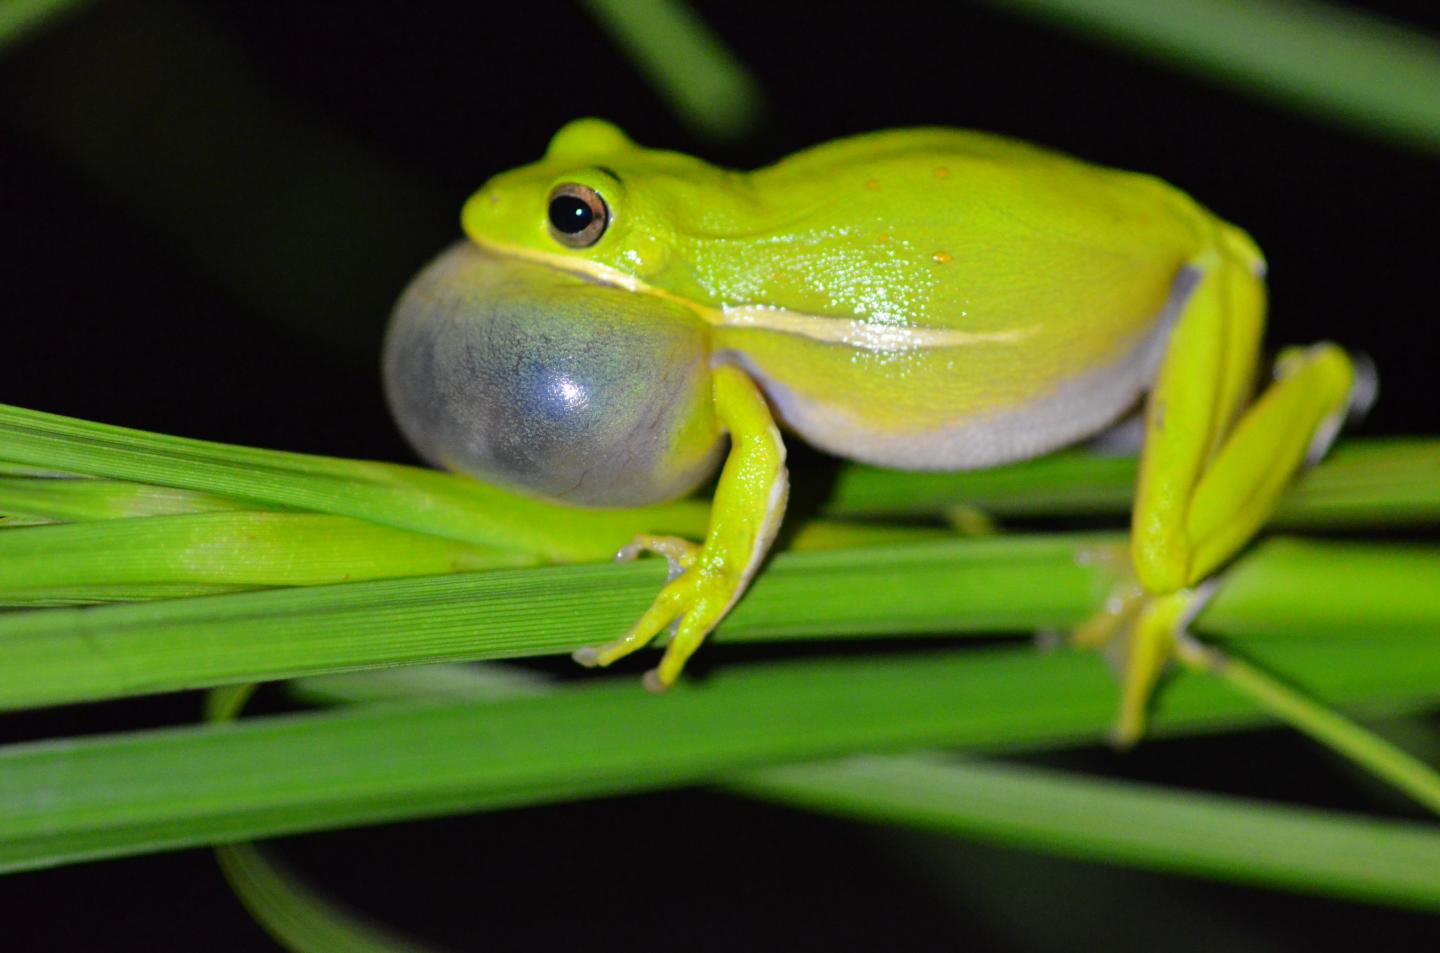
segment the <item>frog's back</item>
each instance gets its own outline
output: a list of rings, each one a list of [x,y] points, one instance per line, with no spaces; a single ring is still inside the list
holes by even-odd
[[[1246,239],[1174,187],[1152,177],[1104,168],[1004,137],[958,130],[921,129],[874,133],[816,146],[751,175],[755,205],[776,224],[760,243],[752,231],[745,268],[716,281],[723,320],[716,342],[764,383],[783,417],[812,442],[833,451],[882,464],[918,467],[986,466],[1043,452],[1100,430],[1133,402],[1153,376],[1170,326],[1195,278],[1193,263],[1214,248],[1258,256]]]

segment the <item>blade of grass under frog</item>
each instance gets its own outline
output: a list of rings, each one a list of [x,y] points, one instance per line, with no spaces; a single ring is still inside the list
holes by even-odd
[[[1113,717],[1114,684],[1094,656],[1012,649],[926,653],[909,657],[732,666],[681,685],[663,700],[646,694],[635,678],[594,679],[543,697],[437,704],[389,705],[0,748],[0,869],[17,870],[108,856],[382,821],[562,800],[723,779],[742,769],[856,753],[948,745],[977,750],[1026,750],[1099,741]],[[1266,642],[1265,663],[1293,674],[1330,702],[1393,715],[1435,705],[1440,663],[1433,641],[1379,639],[1374,642]],[[1266,716],[1214,678],[1178,678],[1162,696],[1153,725],[1158,735],[1263,723]]]
[[[663,562],[647,560],[631,564],[551,567],[265,591],[149,604],[46,610],[0,617],[0,710],[423,661],[516,657],[566,652],[612,638],[643,611],[665,580]],[[1104,599],[1113,583],[1105,561],[1081,562],[1077,553],[1104,552],[1115,537],[1029,537],[919,543],[905,546],[777,555],[718,633],[727,639],[881,636],[907,632],[1022,631],[1072,624]]]
[[[1129,456],[1105,456],[1079,451],[1069,451],[997,469],[946,473],[906,473],[854,465],[841,468],[823,511],[831,516],[929,516],[956,506],[970,506],[996,517],[1123,516],[1130,510],[1137,462]],[[1285,496],[1269,525],[1273,527],[1348,527],[1403,526],[1440,522],[1440,439],[1357,439],[1340,443],[1321,464],[1303,472]]]
[[[550,567],[245,593],[151,604],[37,611],[0,617],[0,710],[400,664],[558,654],[614,637],[644,610],[664,580],[664,566],[649,560],[633,564]],[[1125,557],[1124,538],[1111,536],[998,537],[776,556],[715,635],[718,642],[928,634],[1007,633],[1069,628],[1102,604],[1114,587],[1114,567]],[[1236,565],[1198,624],[1202,635],[1244,637],[1366,638],[1434,636],[1440,629],[1440,550],[1413,547],[1383,547],[1276,539],[1258,547]]]
[[[0,476],[0,512],[24,514],[62,522],[157,516],[264,508],[254,503],[243,504],[239,501],[202,492],[123,481],[85,478],[64,479],[12,476]]]
[[[0,597],[0,606],[17,609],[28,608],[76,607],[108,603],[130,603],[182,599],[249,591],[256,587],[176,583],[140,583],[136,584],[123,584],[38,587],[11,591]]]
[[[350,516],[379,524],[484,545],[535,553],[552,562],[607,560],[639,531],[702,537],[708,520],[708,507],[700,501],[686,501],[628,510],[586,510],[538,502],[463,477],[415,467],[250,448],[162,435],[0,405],[0,459],[29,466],[198,491],[275,506]]]
[[[390,528],[351,518],[310,513],[238,512],[233,510],[135,519],[99,519],[77,524],[54,524],[0,535],[0,606],[77,605],[99,602],[167,598],[232,591],[426,575],[534,565],[541,561],[531,553],[484,546]],[[860,524],[810,520],[783,534],[777,545],[797,551],[888,545],[952,536],[942,528]]]
[[[0,535],[0,604],[24,598],[33,590],[154,584],[190,584],[248,587],[311,585],[367,579],[406,577],[536,564],[537,560],[528,554],[394,529],[347,517],[307,513],[236,512],[231,511],[18,528]]]
[[[695,500],[627,511],[582,510],[529,500],[465,478],[413,467],[255,449],[154,434],[0,405],[0,471],[27,474],[66,472],[180,488],[279,507],[335,513],[451,538],[536,551],[558,560],[605,559],[637,531],[703,536],[709,507]],[[937,516],[960,504],[1001,516],[1123,515],[1130,506],[1135,470],[1133,458],[1069,452],[993,470],[952,473],[906,473],[856,466],[843,467],[823,512],[833,516]],[[1440,520],[1440,440],[1346,441],[1326,461],[1306,472],[1280,505],[1275,526],[1405,525]]]

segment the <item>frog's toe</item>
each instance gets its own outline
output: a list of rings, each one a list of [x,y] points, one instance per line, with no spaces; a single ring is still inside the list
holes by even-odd
[[[616,562],[629,562],[635,560],[642,552],[652,552],[665,558],[669,568],[668,580],[673,581],[694,563],[702,546],[679,537],[647,534],[637,534],[632,541],[617,552],[615,558]]]
[[[649,643],[664,630],[671,627],[674,631],[659,665],[644,676],[645,687],[654,692],[663,692],[675,683],[688,660],[733,604],[744,584],[744,577],[726,569],[723,563],[717,564],[702,559],[692,561],[691,567],[678,578],[667,583],[648,610],[622,638],[601,647],[577,650],[572,657],[586,667],[607,665]]]
[[[1188,633],[1188,625],[1209,599],[1214,586],[1208,583],[1200,587],[1162,595],[1146,595],[1129,623],[1103,650],[1121,683],[1120,707],[1109,739],[1117,748],[1128,748],[1138,742],[1145,732],[1149,710],[1156,688],[1170,665],[1177,658],[1181,644],[1197,645]]]
[[[575,650],[572,654],[572,659],[583,667],[592,668],[602,666],[602,647],[585,646]]]
[[[684,591],[678,584],[684,581],[683,577],[666,585],[649,608],[621,638],[598,647],[583,647],[572,653],[572,658],[584,667],[604,667],[643,647],[686,611]]]

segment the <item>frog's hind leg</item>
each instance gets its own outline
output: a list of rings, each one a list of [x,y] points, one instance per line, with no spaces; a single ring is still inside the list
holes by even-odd
[[[1232,254],[1215,251],[1191,265],[1203,274],[1177,323],[1146,409],[1146,434],[1133,517],[1132,558],[1136,575],[1148,598],[1127,627],[1129,643],[1123,671],[1122,707],[1114,733],[1119,744],[1132,743],[1142,733],[1147,702],[1181,630],[1198,609],[1196,586],[1243,547],[1271,514],[1283,490],[1317,445],[1328,444],[1351,399],[1356,375],[1348,355],[1332,343],[1287,351],[1277,364],[1276,379],[1253,405],[1245,407],[1257,365],[1265,302],[1264,287],[1255,268]]]

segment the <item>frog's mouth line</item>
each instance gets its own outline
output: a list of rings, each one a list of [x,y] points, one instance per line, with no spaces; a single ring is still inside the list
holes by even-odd
[[[640,293],[654,294],[684,303],[694,308],[694,303],[654,287],[630,275],[600,263],[549,252],[520,247],[499,245],[467,235],[468,241],[488,253],[504,258],[518,259],[535,263],[575,276],[599,285]]]
[[[812,314],[768,305],[731,305],[715,308],[672,293],[600,263],[532,249],[505,247],[470,238],[473,243],[491,254],[533,262],[575,276],[598,285],[661,297],[687,307],[706,323],[718,327],[767,331],[794,336],[817,342],[882,353],[892,353],[993,344],[1015,344],[1033,335],[1039,326],[1031,325],[991,332],[975,332],[951,328],[936,328]]]

